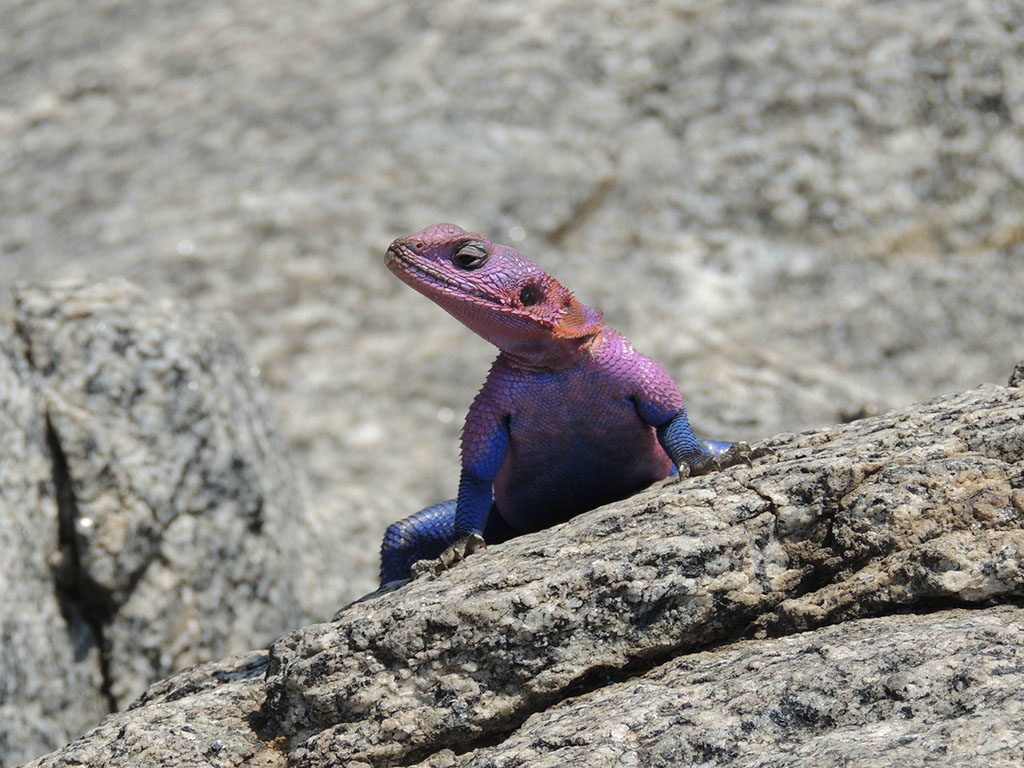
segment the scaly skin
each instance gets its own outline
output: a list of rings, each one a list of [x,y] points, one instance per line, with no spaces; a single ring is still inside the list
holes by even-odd
[[[462,435],[462,467],[457,498],[425,509],[388,527],[382,546],[381,584],[407,578],[415,562],[439,557],[443,567],[485,545],[552,525],[608,502],[624,498],[679,469],[682,475],[701,474],[740,462],[750,463],[747,445],[697,441],[689,425],[679,390],[664,369],[639,353],[620,334],[604,325],[600,313],[580,303],[569,291],[518,252],[450,224],[438,224],[390,244],[385,263],[399,277],[501,350],[467,416]]]

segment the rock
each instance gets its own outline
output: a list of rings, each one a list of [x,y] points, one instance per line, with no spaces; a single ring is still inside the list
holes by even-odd
[[[1024,360],[1015,367],[1009,382],[1009,386],[1024,386]]]
[[[502,742],[463,754],[440,754],[416,764],[418,768],[464,768],[490,766],[544,768],[607,766],[786,766],[790,768],[892,765],[1014,765],[1024,756],[1024,719],[1019,708],[1019,691],[1024,679],[1024,610],[1012,605],[977,611],[958,610],[861,620],[782,638],[735,643],[719,649],[682,656],[627,681],[610,685],[592,684],[592,690],[533,715]]]
[[[263,739],[258,734],[261,717],[260,708],[265,697],[263,679],[266,667],[266,652],[240,654],[189,669],[155,685],[127,711],[112,715],[86,737],[69,744],[56,755],[36,762],[64,766],[113,766],[122,764],[156,766],[250,766],[254,768],[283,768],[287,763],[285,750],[272,739]]]
[[[266,642],[311,615],[303,600],[305,573],[294,567],[311,534],[293,467],[285,456],[262,386],[237,342],[237,330],[226,317],[210,318],[169,302],[152,302],[129,282],[111,281],[92,285],[70,284],[20,288],[15,299],[17,340],[8,343],[0,360],[0,376],[11,384],[0,388],[0,418],[12,420],[4,436],[10,448],[0,463],[3,544],[8,565],[3,590],[5,636],[13,632],[15,652],[4,652],[4,705],[11,708],[0,763],[27,758],[58,746],[111,710],[124,708],[153,682],[187,666]]]
[[[448,572],[348,605],[331,622],[296,629],[270,646],[264,681],[249,676],[242,710],[227,700],[240,690],[206,672],[180,675],[152,690],[137,714],[171,755],[183,737],[190,755],[223,736],[209,722],[230,715],[248,724],[236,738],[285,753],[289,765],[682,765],[875,765],[880,755],[897,764],[1012,764],[1024,758],[1024,723],[1016,698],[1023,679],[1024,610],[1017,606],[1024,590],[1024,389],[987,386],[833,428],[772,438],[773,457],[709,476],[669,482],[551,528],[480,552]],[[107,749],[113,727],[106,727],[32,766],[58,766]],[[186,737],[153,725],[163,703],[172,693],[198,729]],[[139,757],[138,745],[108,765]],[[258,716],[252,707],[265,694]]]
[[[67,9],[66,0],[4,4],[0,97],[0,286],[16,279],[125,274],[154,296],[186,296],[204,308],[232,308],[256,363],[272,387],[285,434],[312,481],[326,554],[315,564],[324,614],[373,587],[379,538],[387,524],[457,491],[459,427],[495,352],[440,310],[398,283],[378,262],[389,241],[438,221],[452,221],[525,251],[677,378],[700,436],[744,440],[825,425],[1006,378],[1007,350],[1020,349],[1024,297],[1024,4],[1019,0],[823,0],[624,3],[620,0],[498,0],[469,4],[345,2],[305,4],[268,0],[257,6],[107,2]]]
[[[0,284],[65,276],[128,274],[149,297],[186,296],[201,310],[235,310],[261,377],[270,383],[286,436],[313,482],[317,540],[303,555],[304,590],[322,617],[373,586],[380,535],[387,524],[456,491],[460,423],[494,350],[394,280],[378,262],[387,242],[437,220],[451,220],[529,253],[677,378],[700,436],[741,440],[834,423],[1006,377],[1007,350],[1019,346],[1024,314],[1022,18],[1022,2],[823,2],[650,3],[508,0],[448,7],[421,2],[291,4],[101,3],[68,9],[58,0],[5,6],[0,34]],[[822,595],[814,610],[837,613],[849,595]],[[777,619],[798,626],[808,606]]]
[[[108,709],[103,692],[102,658],[97,640],[72,603],[55,586],[53,574],[60,530],[42,396],[33,385],[32,373],[17,344],[7,338],[0,343],[0,498],[0,627],[0,764],[12,764],[54,749],[99,721]]]

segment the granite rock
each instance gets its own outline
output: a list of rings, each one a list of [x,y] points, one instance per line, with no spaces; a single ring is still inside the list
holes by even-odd
[[[1023,361],[1017,365],[1014,370],[1009,381],[1009,386],[1024,386],[1024,361]]]
[[[386,524],[456,492],[460,422],[493,357],[493,349],[399,283],[378,263],[387,242],[438,221],[453,221],[532,256],[678,380],[700,436],[744,440],[828,424],[988,382],[1005,382],[1007,357],[1019,356],[1024,292],[1024,4],[1019,0],[821,0],[626,3],[621,0],[503,0],[474,4],[348,2],[222,6],[190,1],[148,4],[119,0],[82,4],[38,0],[5,5],[0,42],[0,281],[123,273],[153,296],[183,297],[238,314],[248,347],[274,393],[284,432],[312,483],[324,546],[316,589],[325,612],[373,587],[377,546]]]
[[[378,764],[398,763],[439,748],[460,748],[507,728],[574,691],[579,682],[636,664],[650,664],[750,633],[784,634],[936,604],[1014,601],[1024,594],[1024,396],[1020,389],[989,386],[831,429],[771,439],[775,457],[693,482],[670,483],[571,522],[488,550],[438,579],[413,582],[399,593],[351,605],[332,622],[292,633],[272,645],[268,675],[268,712],[280,730],[293,736],[293,753],[299,766],[340,765],[355,758]]]
[[[51,758],[41,758],[44,763],[63,766],[87,766],[128,765],[169,766],[202,765],[217,768],[229,766],[252,766],[256,768],[276,768],[287,764],[285,755],[273,739],[260,737],[261,706],[265,697],[263,679],[266,668],[266,652],[252,652],[239,654],[190,668],[156,684],[128,710],[111,715],[85,737],[72,742]]]
[[[952,610],[854,621],[812,632],[761,641],[747,641],[680,657],[626,682],[600,686],[531,716],[502,743],[459,755],[449,751],[416,764],[417,768],[628,766],[751,766],[801,768],[901,765],[961,766],[972,765],[1013,766],[1024,756],[1024,719],[1020,699],[1024,653],[1024,610],[1014,605],[980,610]]]
[[[390,239],[446,219],[517,246],[536,259],[678,379],[700,436],[741,440],[847,420],[1005,377],[1008,350],[1019,356],[1024,286],[1024,160],[1024,3],[887,0],[624,4],[618,0],[465,4],[347,2],[223,7],[195,2],[69,4],[37,0],[4,8],[0,48],[0,282],[123,273],[141,285],[147,300],[186,296],[203,310],[231,309],[282,417],[283,430],[316,495],[309,511],[317,539],[302,553],[303,595],[322,617],[374,584],[379,537],[387,523],[456,492],[460,419],[483,377],[494,350],[392,279],[378,259]],[[806,590],[778,611],[755,618],[756,632],[780,632],[858,613],[856,589],[827,582],[846,566],[809,553]],[[880,562],[891,542],[852,527],[849,538],[876,569],[864,590],[886,592],[879,580],[914,563]],[[991,552],[992,543],[947,540],[935,554],[963,564],[965,552]],[[96,566],[144,560],[144,551],[104,558],[94,549]],[[124,585],[107,569],[102,594],[126,594]],[[968,579],[992,589],[987,573]],[[916,599],[889,588],[891,601]]]
[[[17,343],[9,338],[0,341],[0,515],[0,654],[0,764],[9,764],[52,750],[99,721],[108,709],[103,690],[101,651],[97,639],[74,605],[56,588],[53,573],[60,529],[42,395],[33,385],[32,373]]]
[[[289,632],[250,664],[244,714],[228,699],[238,691],[207,672],[184,673],[155,688],[136,710],[147,724],[170,692],[196,723],[190,753],[223,738],[209,723],[229,716],[248,723],[240,739],[293,766],[644,765],[876,765],[882,762],[1010,765],[1024,757],[1024,721],[1019,698],[1024,609],[1024,389],[986,386],[835,427],[771,438],[772,456],[713,475],[665,482],[629,499],[478,553],[451,570],[349,604],[332,621]],[[110,728],[32,764],[55,767],[109,749]],[[177,735],[159,727],[153,737],[167,746],[158,764],[173,765]],[[138,757],[140,745],[119,756],[125,763]]]
[[[3,579],[5,648],[3,705],[15,714],[3,720],[2,762],[24,759],[60,745],[111,710],[123,709],[153,682],[187,666],[266,642],[311,615],[303,599],[305,572],[293,567],[312,532],[306,521],[305,500],[283,447],[261,382],[237,342],[237,329],[228,318],[195,314],[187,305],[152,301],[134,285],[117,280],[87,285],[73,283],[19,288],[16,298],[16,337],[7,342],[0,360],[0,418],[10,421],[0,473],[6,572]]]

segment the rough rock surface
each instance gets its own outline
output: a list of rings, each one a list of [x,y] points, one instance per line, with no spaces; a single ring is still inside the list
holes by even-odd
[[[447,572],[347,606],[330,622],[295,630],[273,644],[266,659],[258,653],[183,673],[155,687],[139,706],[33,766],[74,765],[76,761],[127,764],[156,739],[164,749],[148,756],[159,765],[178,765],[177,744],[193,756],[217,748],[218,765],[239,765],[246,750],[270,764],[305,766],[402,765],[779,765],[975,764],[1012,765],[1024,758],[1024,656],[1024,388],[987,386],[824,430],[778,436],[769,442],[775,456],[709,476],[666,483],[553,528],[490,548]],[[109,738],[137,725],[152,737],[115,754]],[[172,698],[193,724],[184,736],[165,723]],[[217,722],[246,723],[228,747]]]
[[[54,493],[53,470],[46,439],[46,425],[41,395],[33,386],[29,365],[12,341],[0,339],[0,561],[0,765],[26,759],[53,749],[97,723],[108,710],[102,691],[101,656],[94,635],[54,587],[52,559],[58,547],[58,509]]]
[[[127,711],[113,714],[85,737],[69,744],[59,752],[35,762],[67,766],[197,766],[249,766],[263,768],[287,765],[280,741],[261,733],[262,707],[265,696],[266,651],[240,654],[191,668],[155,685]]]
[[[237,330],[227,318],[209,318],[168,302],[151,302],[138,288],[120,280],[86,286],[75,284],[22,288],[17,292],[16,336],[0,346],[0,414],[5,449],[0,459],[0,558],[5,564],[0,580],[4,652],[1,656],[0,764],[31,757],[56,747],[95,723],[108,711],[125,707],[152,683],[186,666],[266,642],[311,615],[304,608],[305,574],[293,566],[311,533],[291,464],[285,457],[261,384],[237,342]]]
[[[628,682],[601,686],[530,717],[515,733],[497,745],[460,755],[441,754],[417,764],[418,768],[627,766],[746,765],[815,768],[819,766],[1015,765],[1024,754],[1024,644],[1024,610],[1014,605],[977,611],[953,610],[929,614],[868,619],[774,640],[736,643],[719,649],[680,657]]]
[[[746,440],[835,422],[1006,378],[1005,359],[1020,356],[1024,305],[1024,3],[1020,0],[755,0],[628,3],[623,0],[492,0],[486,3],[270,0],[255,4],[30,1],[4,3],[0,52],[0,281],[124,273],[152,295],[188,296],[203,305],[238,312],[249,349],[276,396],[286,434],[313,483],[325,552],[316,565],[325,612],[373,587],[377,544],[387,523],[455,493],[460,423],[494,350],[397,281],[378,264],[387,242],[437,221],[451,221],[522,248],[677,378],[701,436]]]
[[[990,381],[1005,382],[1007,356],[1019,357],[1024,313],[1024,3],[1020,0],[826,0],[624,3],[619,0],[496,0],[487,3],[377,2],[224,4],[31,1],[4,4],[0,47],[0,308],[12,305],[6,286],[15,281],[122,273],[141,285],[147,299],[187,296],[203,310],[232,309],[282,417],[283,430],[316,494],[301,593],[322,617],[374,585],[377,545],[387,523],[456,492],[460,422],[494,351],[393,279],[378,261],[389,240],[447,219],[523,248],[678,379],[701,436],[748,439],[842,421]],[[9,434],[43,484],[5,490],[0,505],[39,494],[41,505],[0,532],[52,530],[57,513],[44,422]],[[16,654],[49,647],[88,666],[98,654],[89,634],[14,642],[0,672],[24,668]],[[42,627],[60,611],[46,602],[46,557],[55,535],[19,536],[35,585]],[[793,625],[846,609],[853,591],[806,599],[776,621]],[[42,691],[50,668],[39,662],[40,681],[0,680],[3,714],[29,711],[8,697],[11,685]],[[45,710],[82,707],[81,722],[104,703],[84,695]],[[141,561],[92,552],[97,566]],[[107,571],[103,584],[124,595],[124,584]],[[88,681],[105,677],[94,665],[76,673]],[[1,373],[0,385],[19,391],[15,378]]]
[[[1015,386],[1019,387],[1024,386],[1024,360],[1015,367],[1009,382],[1009,386]]]

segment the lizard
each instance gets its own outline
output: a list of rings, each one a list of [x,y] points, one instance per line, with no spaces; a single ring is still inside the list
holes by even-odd
[[[461,438],[461,470],[456,498],[433,505],[388,526],[381,547],[381,586],[421,573],[424,559],[442,569],[486,546],[563,522],[578,514],[628,496],[674,473],[691,477],[740,463],[749,464],[753,453],[745,442],[698,441],[691,429],[679,389],[664,368],[638,352],[621,334],[603,324],[602,314],[581,303],[569,290],[518,251],[444,222],[391,242],[384,260],[391,272],[498,348],[499,353],[466,416]]]

